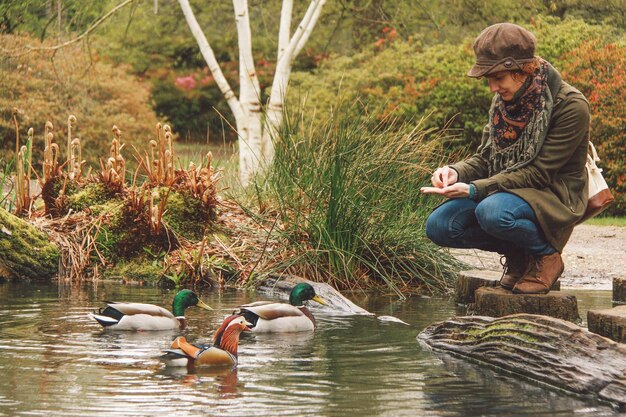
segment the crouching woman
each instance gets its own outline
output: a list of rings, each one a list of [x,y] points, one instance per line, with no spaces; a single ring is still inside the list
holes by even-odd
[[[438,168],[431,177],[432,187],[423,187],[422,192],[443,195],[449,199],[431,213],[426,224],[426,235],[438,245],[457,248],[474,248],[501,253],[505,260],[501,286],[516,293],[547,293],[564,270],[561,253],[578,221],[583,217],[587,203],[587,179],[585,169],[587,155],[590,119],[588,102],[580,92],[562,80],[557,70],[542,58],[535,56],[536,41],[533,34],[520,26],[501,22],[482,31],[473,44],[477,62],[468,73],[470,77],[485,78],[494,95],[482,141],[476,154],[458,163]]]

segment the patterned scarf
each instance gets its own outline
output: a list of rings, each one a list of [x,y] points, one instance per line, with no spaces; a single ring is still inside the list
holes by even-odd
[[[512,171],[528,164],[537,156],[545,138],[553,106],[553,99],[548,84],[548,63],[541,59],[538,71],[526,81],[512,101],[506,103],[499,94],[495,95],[490,112],[490,159],[489,176],[502,172]]]

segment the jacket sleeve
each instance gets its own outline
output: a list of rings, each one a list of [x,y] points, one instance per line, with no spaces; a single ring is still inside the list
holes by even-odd
[[[588,135],[590,120],[589,106],[582,96],[567,97],[562,103],[563,107],[561,111],[552,118],[547,136],[537,157],[528,165],[510,172],[503,172],[484,179],[469,180],[476,186],[476,199],[480,200],[496,192],[519,188],[531,188],[542,189],[548,186],[557,172],[570,160],[581,141],[588,140]]]
[[[473,180],[484,178],[488,175],[488,160],[490,144],[489,139],[489,123],[483,129],[481,144],[475,154],[464,160],[449,166],[458,173],[458,181],[468,183]]]

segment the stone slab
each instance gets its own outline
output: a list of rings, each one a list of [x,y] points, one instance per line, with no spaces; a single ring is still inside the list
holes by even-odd
[[[612,281],[612,288],[613,292],[612,295],[613,302],[617,303],[626,304],[626,278],[620,277],[614,277]]]
[[[484,270],[475,269],[473,270],[460,271],[457,277],[455,288],[455,302],[459,304],[470,304],[475,302],[475,292],[478,288],[485,287],[489,287],[494,288],[499,286],[499,281],[502,275],[502,271]],[[560,291],[560,281],[558,280],[552,285],[552,291]]]
[[[561,319],[576,323],[581,321],[578,311],[577,300],[575,296],[563,293],[559,291],[552,291],[547,294],[515,294],[500,287],[494,288],[483,287],[477,289],[475,293],[475,299],[474,310],[476,314],[493,317],[500,317],[513,314],[518,314],[522,313],[543,315]]]
[[[626,304],[609,309],[595,310],[589,310],[587,313],[588,329],[592,332],[609,338],[615,341],[623,343],[626,342]]]
[[[502,274],[501,272],[490,270],[468,270],[466,271],[459,271],[455,287],[455,302],[459,304],[469,304],[475,302],[475,291],[481,287],[497,287]]]

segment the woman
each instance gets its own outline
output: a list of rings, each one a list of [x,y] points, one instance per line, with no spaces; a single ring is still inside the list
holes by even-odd
[[[585,212],[587,201],[587,181],[585,166],[587,154],[590,118],[588,101],[580,92],[563,81],[557,71],[546,61],[534,55],[536,41],[533,34],[520,26],[508,23],[491,25],[481,32],[474,42],[476,63],[467,74],[472,78],[486,78],[491,91],[495,93],[481,144],[476,154],[461,162],[438,168],[431,177],[432,187],[423,187],[422,192],[442,195],[450,199],[431,212],[426,224],[426,235],[438,245],[459,248],[474,248],[501,253],[505,258],[503,275],[500,281],[501,286],[516,293],[547,293],[563,271],[564,265],[560,255],[574,228]]]

